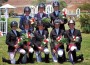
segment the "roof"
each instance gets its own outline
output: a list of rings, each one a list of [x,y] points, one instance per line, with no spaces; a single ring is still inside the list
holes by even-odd
[[[9,4],[6,4],[0,7],[1,8],[17,8]]]
[[[17,7],[26,6],[24,5],[29,5],[33,2],[30,0],[7,0],[9,1],[3,4],[9,4],[13,5]]]

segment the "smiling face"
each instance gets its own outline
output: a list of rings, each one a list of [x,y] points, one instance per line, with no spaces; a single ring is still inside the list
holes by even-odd
[[[75,28],[75,24],[73,23],[69,23],[68,25],[70,29],[74,29]]]
[[[56,23],[54,24],[55,28],[59,28],[60,26],[60,24],[58,23]]]
[[[28,11],[26,11],[25,14],[27,16],[29,16],[30,12]]]
[[[43,25],[38,25],[39,30],[43,30],[44,29]]]
[[[13,25],[12,30],[16,30],[17,28],[18,27],[14,26]]]
[[[29,28],[29,24],[27,24],[26,26],[25,24],[25,29],[28,30]]]
[[[43,13],[44,11],[44,7],[40,7],[39,10],[40,13]]]
[[[59,10],[59,6],[54,6],[54,11],[58,11]]]

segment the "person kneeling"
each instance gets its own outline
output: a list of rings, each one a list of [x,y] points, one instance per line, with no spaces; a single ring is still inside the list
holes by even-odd
[[[51,44],[51,52],[53,57],[53,61],[56,62],[63,63],[66,59],[64,48],[64,44],[62,43],[57,42],[57,39],[59,36],[60,38],[64,35],[64,30],[62,30],[58,27],[60,27],[60,20],[59,19],[55,19],[54,22],[54,27],[56,28],[52,29],[52,30],[50,34],[51,42],[50,46]],[[57,60],[57,56],[58,54],[58,58]],[[61,37],[60,37],[60,36],[61,36]]]
[[[33,39],[33,34],[31,30],[29,30],[30,28],[30,21],[28,20],[26,20],[24,24],[24,29],[26,30],[22,30],[21,33],[21,41],[22,41],[24,42],[20,44],[20,48],[17,50],[20,52],[20,56],[17,62],[18,63],[22,62],[20,63],[26,63],[27,61],[31,63],[33,63],[34,62],[33,57],[34,52],[33,48],[32,37]],[[27,52],[29,54],[29,58],[27,60]],[[25,61],[25,59],[26,59],[26,60]]]
[[[35,42],[34,43],[35,46],[34,47],[36,54],[37,62],[41,62],[42,61],[41,58],[41,52],[44,52],[45,56],[45,62],[48,63],[49,61],[49,51],[47,43],[49,42],[47,42],[48,34],[48,33],[45,29],[44,31],[43,23],[41,21],[37,23],[38,31],[37,29],[34,33],[35,38],[34,39]],[[46,43],[45,41],[46,39]]]

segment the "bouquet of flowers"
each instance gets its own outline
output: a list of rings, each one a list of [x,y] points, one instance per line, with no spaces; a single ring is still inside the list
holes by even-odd
[[[56,43],[55,48],[56,52],[59,46],[65,43],[67,43],[67,39],[65,38],[63,37],[65,36],[60,35],[62,36],[58,36],[56,39]]]
[[[80,38],[81,37],[76,36],[73,36],[72,42],[79,42]]]
[[[51,26],[50,25],[50,23],[51,19],[46,17],[43,17],[42,20],[43,24],[47,27]]]
[[[46,17],[43,17],[42,20],[44,23],[50,23],[51,19]]]
[[[67,18],[63,15],[61,14],[57,17],[61,20],[65,20]]]
[[[17,44],[19,45],[23,45],[23,42],[27,42],[28,45],[30,45],[30,40],[32,39],[33,35],[29,33],[22,33],[22,36],[21,37],[17,39]]]
[[[30,20],[31,25],[35,24],[35,20],[36,19],[32,18]]]
[[[62,36],[58,36],[56,39],[58,43],[67,43],[67,39],[65,38],[63,37],[65,36],[60,35]]]
[[[41,46],[45,47],[49,41],[48,37],[47,39],[44,39],[41,44]]]

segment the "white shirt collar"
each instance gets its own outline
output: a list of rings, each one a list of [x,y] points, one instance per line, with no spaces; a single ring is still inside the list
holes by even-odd
[[[43,13],[40,13],[40,17],[42,18]]]
[[[17,33],[16,30],[13,30],[13,31],[17,37]]]

